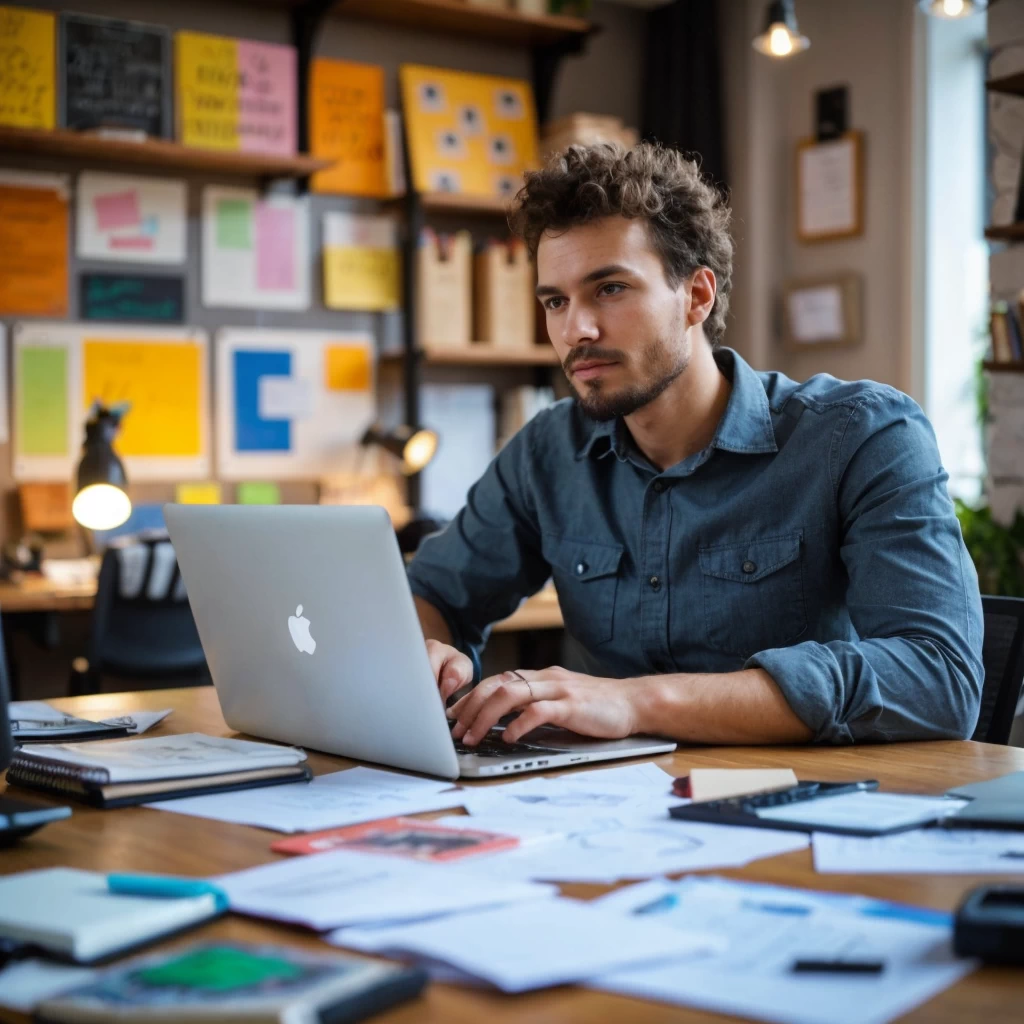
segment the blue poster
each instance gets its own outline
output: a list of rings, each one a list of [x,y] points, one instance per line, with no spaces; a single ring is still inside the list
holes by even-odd
[[[259,379],[265,376],[291,376],[292,353],[263,350],[245,351],[239,350],[234,353],[235,421],[235,450],[239,452],[289,452],[291,448],[291,425],[288,419],[263,420],[259,413]]]

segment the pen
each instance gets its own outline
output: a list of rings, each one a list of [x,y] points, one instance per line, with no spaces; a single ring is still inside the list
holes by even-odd
[[[791,970],[795,973],[831,973],[854,974],[881,974],[885,967],[884,961],[874,961],[797,959],[793,964]]]
[[[186,898],[207,895],[213,895],[216,911],[221,912],[228,910],[229,901],[226,893],[220,888],[204,880],[178,877],[135,873],[114,873],[107,876],[108,891],[116,894],[146,896],[160,898]]]

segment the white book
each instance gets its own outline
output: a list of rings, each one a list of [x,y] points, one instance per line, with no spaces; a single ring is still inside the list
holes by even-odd
[[[14,763],[20,766],[37,766],[93,783],[104,784],[193,777],[297,765],[307,760],[305,752],[291,747],[196,733],[136,739],[54,744],[27,744],[18,750]]]
[[[51,868],[13,874],[0,879],[0,936],[20,942],[37,944],[57,954],[85,963],[100,959],[213,917],[218,913],[214,894],[176,898],[160,898],[110,893],[104,874],[68,868]]]

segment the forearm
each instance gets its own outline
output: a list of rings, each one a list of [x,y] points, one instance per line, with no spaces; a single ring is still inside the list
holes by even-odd
[[[812,731],[794,712],[773,679],[764,670],[755,668],[724,674],[671,674],[626,681],[624,685],[637,684],[636,703],[636,732],[662,735],[679,741],[712,744],[760,744],[808,742],[812,737]]]
[[[423,598],[414,595],[414,602],[425,640],[433,639],[450,646],[453,641],[451,632],[443,616],[437,608]]]

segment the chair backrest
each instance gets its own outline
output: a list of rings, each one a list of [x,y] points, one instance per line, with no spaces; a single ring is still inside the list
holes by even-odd
[[[972,739],[993,743],[1007,744],[1024,682],[1024,599],[982,595],[984,619],[983,660],[985,675],[980,717]]]
[[[105,551],[101,565],[92,624],[89,661],[93,672],[155,677],[199,673],[205,670],[205,659],[172,546],[164,533],[116,541]]]

